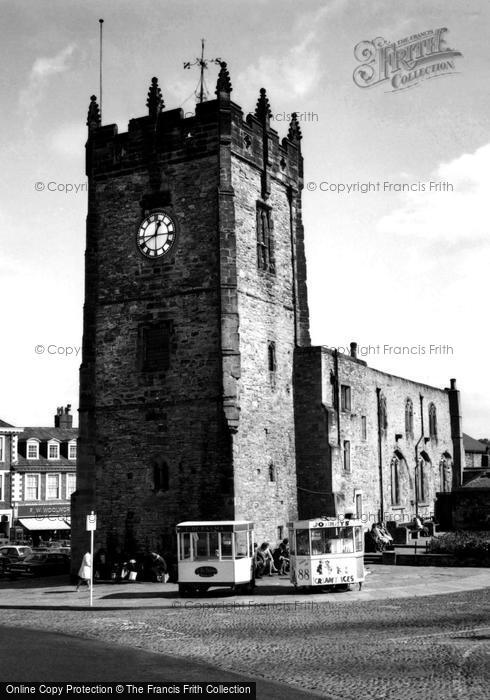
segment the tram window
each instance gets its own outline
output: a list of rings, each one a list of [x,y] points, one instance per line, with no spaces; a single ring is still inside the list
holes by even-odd
[[[198,533],[193,533],[193,539],[194,559],[198,560],[219,559],[219,552],[218,533],[212,532],[202,532]]]
[[[219,541],[217,532],[208,532],[209,540],[209,548],[208,559],[219,559]]]
[[[301,556],[302,555],[310,556],[309,535],[309,529],[302,529],[300,530],[296,530],[296,554]]]
[[[232,549],[232,533],[221,533],[221,558],[223,559],[228,558],[232,558],[233,554]]]
[[[340,536],[342,544],[342,553],[354,553],[354,548],[353,529],[352,527],[340,528]]]
[[[208,558],[208,533],[201,532],[199,533],[195,533],[194,546],[195,559],[202,560]]]
[[[181,536],[180,545],[180,559],[182,560],[191,559],[190,544],[190,533],[181,533],[180,538]]]
[[[289,536],[290,552],[291,556],[296,554],[296,544],[294,534],[294,530],[289,530],[288,535]]]
[[[311,553],[313,556],[317,555],[321,555],[325,553],[325,538],[323,529],[311,529]]]
[[[355,527],[354,529],[355,547],[355,551],[362,551],[363,549],[363,539],[362,528],[360,527]]]
[[[235,533],[235,543],[236,559],[248,557],[248,545],[247,547],[248,539],[248,535],[247,531],[239,531]]]
[[[342,546],[342,542],[340,536],[339,528],[327,528],[324,530],[325,542],[324,553],[338,554],[343,552]]]

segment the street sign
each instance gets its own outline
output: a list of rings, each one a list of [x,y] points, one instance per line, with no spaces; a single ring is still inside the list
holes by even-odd
[[[97,523],[97,518],[96,514],[92,511],[91,514],[87,515],[86,518],[86,530],[89,531],[94,531],[98,528],[96,527]]]

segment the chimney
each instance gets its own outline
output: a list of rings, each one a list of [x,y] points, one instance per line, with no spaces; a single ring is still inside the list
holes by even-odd
[[[57,412],[54,418],[54,424],[56,428],[72,428],[73,417],[70,413],[71,409],[71,405],[69,404],[65,407],[58,407]]]
[[[355,342],[351,342],[350,345],[350,356],[355,359],[357,359],[357,343]]]

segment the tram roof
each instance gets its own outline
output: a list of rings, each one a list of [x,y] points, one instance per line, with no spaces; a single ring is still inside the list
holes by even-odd
[[[177,524],[177,528],[184,530],[201,531],[219,531],[254,530],[254,522],[240,520],[236,521],[226,520],[228,521],[186,521]]]
[[[347,527],[360,526],[365,525],[361,519],[350,518],[318,517],[319,518],[312,519],[293,521],[286,524],[289,529],[310,529],[326,527]]]

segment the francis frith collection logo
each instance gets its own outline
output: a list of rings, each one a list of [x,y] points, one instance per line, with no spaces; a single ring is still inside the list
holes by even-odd
[[[461,53],[448,47],[445,38],[448,28],[438,28],[421,32],[393,42],[380,37],[358,43],[354,49],[354,56],[360,64],[354,71],[353,76],[354,83],[359,87],[364,88],[382,84],[388,81],[392,91],[410,88],[425,80],[451,74],[456,72],[455,58],[463,56]]]

